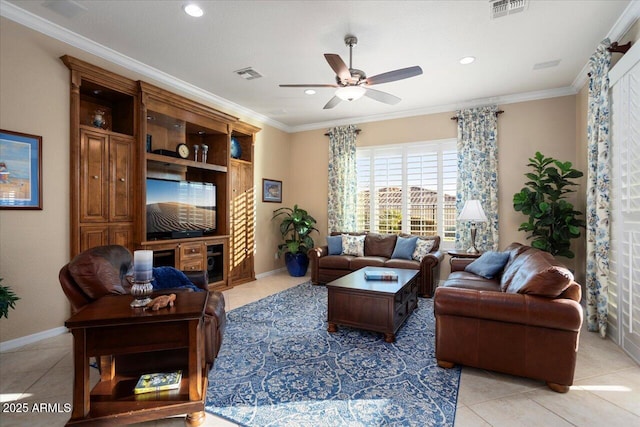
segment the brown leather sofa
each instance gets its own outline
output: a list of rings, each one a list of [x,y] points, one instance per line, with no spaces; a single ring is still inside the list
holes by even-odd
[[[108,245],[89,249],[77,255],[69,263],[62,267],[59,273],[59,280],[62,288],[70,303],[72,313],[76,313],[89,303],[109,294],[127,294],[130,284],[125,277],[132,267],[133,258],[130,252],[122,246],[116,245]],[[226,323],[225,301],[222,293],[208,290],[208,279],[206,271],[184,272],[192,283],[198,287],[209,292],[204,319],[205,341],[205,361],[211,368],[221,346]],[[191,289],[173,288],[160,290],[156,294],[164,294],[191,291]]]
[[[414,269],[420,270],[418,278],[418,295],[424,297],[431,297],[439,280],[439,265],[444,255],[439,250],[440,236],[419,236],[419,239],[434,241],[431,250],[420,262],[415,260],[392,258],[398,235],[394,234],[362,233],[345,233],[333,232],[330,236],[338,236],[343,234],[354,235],[365,235],[364,244],[364,256],[344,255],[329,255],[328,245],[312,248],[308,253],[311,265],[311,281],[315,284],[325,284],[359,269],[366,267],[380,267]],[[402,233],[401,237],[410,237]]]
[[[545,381],[552,390],[566,393],[573,382],[580,330],[583,319],[580,285],[574,281],[571,273],[548,253],[514,242],[507,248],[509,259],[501,275],[493,279],[487,279],[463,270],[473,260],[453,259],[452,272],[443,285],[435,291],[434,308],[436,327],[436,358],[440,366],[448,368],[458,364]]]

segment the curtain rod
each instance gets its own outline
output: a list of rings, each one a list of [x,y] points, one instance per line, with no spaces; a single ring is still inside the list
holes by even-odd
[[[620,53],[624,55],[631,47],[632,43],[630,42],[627,43],[623,45],[619,45],[618,42],[614,42],[606,49],[611,53]],[[589,72],[587,74],[590,78],[592,74],[593,73]]]
[[[497,116],[501,114],[505,112],[503,110],[499,110],[495,112],[496,116]],[[451,120],[453,120],[457,121],[458,119],[458,117],[457,116],[453,116],[452,118],[451,116]]]
[[[618,42],[613,42],[607,49],[609,52],[614,53],[620,53],[625,54],[631,47],[632,42],[629,42],[624,45],[619,45]]]
[[[356,129],[355,130],[356,135],[360,133],[361,131],[362,130],[358,128]],[[330,134],[331,133],[327,132],[323,134],[326,136],[330,136]]]

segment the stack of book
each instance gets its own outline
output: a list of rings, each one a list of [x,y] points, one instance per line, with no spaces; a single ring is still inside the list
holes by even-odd
[[[398,280],[398,276],[395,272],[391,271],[369,270],[364,270],[364,276],[366,280],[380,280],[391,281]]]

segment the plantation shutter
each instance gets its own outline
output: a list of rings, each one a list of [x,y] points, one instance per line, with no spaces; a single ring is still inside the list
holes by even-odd
[[[409,219],[408,228],[410,233],[428,235],[433,234],[437,234],[438,178],[438,153],[432,152],[423,154],[419,153],[413,154],[409,153],[407,157],[407,171],[408,181],[411,182],[408,195],[409,199],[408,212]],[[433,189],[431,192],[427,189]]]
[[[367,231],[371,229],[371,196],[372,192],[371,183],[372,154],[371,150],[361,149],[357,149],[356,167],[357,171],[357,211],[356,222],[358,231]]]
[[[402,216],[403,198],[405,194],[403,182],[403,157],[400,151],[392,149],[376,150],[374,158],[374,166],[375,172],[374,181],[375,213],[373,230],[379,233],[399,233],[402,229]]]
[[[455,238],[457,163],[456,141],[452,139],[428,142],[357,148],[357,174],[358,178],[357,219],[358,230],[382,233],[409,233],[419,235],[440,235],[444,244],[452,244]]]
[[[611,210],[612,214],[609,289],[609,298],[608,335],[624,349],[636,362],[640,363],[640,47],[635,44],[610,72],[612,107],[611,113],[612,123],[612,158],[613,162],[612,175]]]

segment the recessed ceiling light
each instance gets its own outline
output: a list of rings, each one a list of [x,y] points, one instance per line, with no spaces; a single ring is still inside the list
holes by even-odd
[[[184,12],[193,17],[199,17],[203,16],[204,12],[203,11],[198,5],[193,3],[190,3],[183,6],[183,8]]]
[[[307,89],[303,92],[308,95],[312,95],[316,94],[316,91],[312,89]]]
[[[474,62],[476,58],[472,56],[467,56],[462,58],[461,58],[459,62],[463,65],[467,65],[472,63]]]

